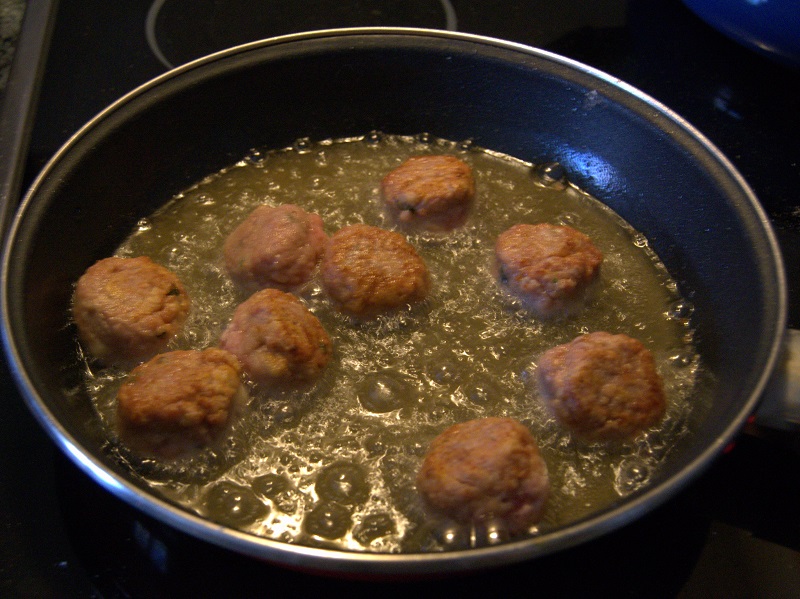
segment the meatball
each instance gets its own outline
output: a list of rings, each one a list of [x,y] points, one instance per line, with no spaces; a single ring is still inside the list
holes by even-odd
[[[597,277],[603,256],[586,235],[570,227],[545,224],[517,224],[498,235],[495,246],[496,268],[500,282],[506,286],[542,319],[569,315],[581,306],[590,285]]]
[[[286,290],[302,285],[310,279],[322,255],[327,237],[323,229],[323,220],[316,214],[306,212],[298,206],[288,204],[275,207],[263,205],[255,209],[226,239],[223,248],[225,264],[229,274],[236,284],[251,292],[267,287],[275,287]]]
[[[626,335],[596,332],[580,336],[566,344],[557,346],[545,352],[539,359],[537,374],[540,390],[558,421],[579,437],[591,441],[605,441],[631,438],[659,421],[664,414],[666,402],[661,378],[657,372],[655,361],[650,351],[639,341]]]
[[[150,258],[142,256],[133,258],[110,257],[99,261],[92,266],[79,278],[74,292],[72,310],[79,338],[90,355],[106,364],[131,365],[145,360],[166,349],[170,341],[181,329],[189,312],[190,300],[182,283],[173,272],[153,262]]]
[[[358,316],[370,316],[419,301],[426,297],[430,287],[430,280],[427,266],[411,244],[401,234],[367,225],[357,224],[342,228],[331,236],[321,263],[321,276],[323,285],[330,298],[345,312]]]
[[[203,350],[182,350],[163,353],[133,369],[117,393],[117,414],[121,440],[133,449],[144,454],[164,458],[175,458],[202,447],[220,438],[234,410],[234,403],[241,389],[240,364],[232,354],[217,348]]]
[[[464,523],[484,522],[497,519],[503,521],[511,534],[524,532],[542,519],[549,492],[549,478],[546,464],[530,431],[520,423],[508,418],[491,417],[463,422],[450,427],[433,440],[417,475],[417,488],[425,502],[434,509]]]
[[[465,221],[475,195],[475,185],[471,168],[461,160],[451,155],[427,155],[410,158],[385,176],[381,182],[381,194],[388,210],[400,223],[417,225],[426,230],[449,230],[461,225]]]
[[[254,382],[263,384],[286,383],[309,380],[317,376],[328,362],[332,354],[332,344],[330,338],[317,318],[294,295],[275,289],[264,289],[254,294],[237,307],[229,324],[221,336],[220,346],[238,357],[245,372]]]

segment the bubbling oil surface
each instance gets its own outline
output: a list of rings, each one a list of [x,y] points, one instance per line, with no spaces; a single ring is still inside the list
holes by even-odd
[[[224,443],[172,464],[139,459],[114,440],[115,393],[126,373],[111,370],[88,373],[86,380],[117,457],[156,492],[195,513],[254,534],[283,541],[359,551],[390,552],[433,551],[496,543],[505,539],[501,526],[475,532],[432,517],[421,505],[413,481],[430,440],[449,425],[476,417],[509,416],[530,427],[548,464],[552,491],[545,518],[530,534],[551,530],[614,504],[646,484],[686,428],[697,367],[688,321],[691,306],[679,297],[676,286],[643,237],[601,203],[561,179],[558,165],[532,165],[464,143],[430,138],[374,135],[313,143],[303,139],[287,150],[255,152],[230,167],[211,175],[169,201],[160,211],[143,220],[116,252],[122,256],[146,255],[179,274],[192,298],[192,313],[174,348],[202,348],[215,345],[237,305],[245,298],[226,275],[222,255],[223,240],[257,205],[293,203],[322,216],[328,235],[348,224],[365,223],[393,229],[395,224],[382,211],[378,182],[410,155],[452,152],[473,167],[478,196],[466,226],[447,234],[409,233],[408,238],[426,262],[433,278],[431,296],[416,308],[360,323],[335,311],[316,280],[298,293],[334,340],[334,357],[320,380],[311,388],[275,391],[249,388],[249,396]],[[666,388],[669,409],[663,422],[631,443],[614,447],[580,444],[558,426],[539,399],[532,377],[540,353],[584,333],[601,330],[628,334],[641,340],[654,354]],[[605,255],[599,281],[586,308],[568,319],[540,322],[498,286],[490,271],[495,237],[509,226],[520,223],[567,224],[589,235]]]

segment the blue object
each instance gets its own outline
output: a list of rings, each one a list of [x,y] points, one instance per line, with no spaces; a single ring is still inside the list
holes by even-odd
[[[717,30],[745,46],[779,61],[796,67],[800,67],[800,0],[683,0],[687,7]]]

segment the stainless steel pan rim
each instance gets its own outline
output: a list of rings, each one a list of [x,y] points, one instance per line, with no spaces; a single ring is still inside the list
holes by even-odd
[[[648,105],[654,115],[667,119],[675,129],[694,138],[748,198],[756,218],[764,227],[766,243],[775,257],[775,278],[778,290],[774,299],[777,310],[777,330],[786,328],[787,294],[785,277],[778,246],[767,217],[747,183],[715,146],[681,117],[639,90],[603,72],[562,56],[516,43],[474,35],[434,30],[380,27],[325,30],[288,35],[238,46],[197,60],[174,69],[135,89],[98,114],[74,135],[47,164],[24,199],[4,243],[2,268],[3,306],[3,344],[13,374],[29,408],[57,445],[87,474],[115,496],[151,516],[189,534],[230,550],[291,567],[328,573],[387,576],[396,575],[436,575],[461,572],[522,561],[576,545],[622,527],[673,496],[708,466],[733,439],[755,408],[781,352],[782,340],[779,335],[773,341],[763,370],[749,398],[736,417],[730,420],[722,433],[677,474],[608,510],[559,530],[498,546],[440,553],[412,554],[379,554],[322,549],[273,541],[234,530],[195,516],[157,497],[146,494],[130,481],[109,470],[67,431],[40,398],[19,354],[10,322],[9,303],[9,273],[12,248],[17,240],[20,224],[30,206],[35,190],[80,140],[126,105],[176,77],[185,77],[209,64],[256,50],[324,38],[347,38],[355,36],[421,36],[432,39],[461,40],[479,45],[502,48],[548,61],[607,83]]]

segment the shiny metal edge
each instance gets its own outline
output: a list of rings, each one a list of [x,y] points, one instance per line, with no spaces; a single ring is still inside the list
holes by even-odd
[[[4,247],[0,282],[2,286],[3,345],[11,361],[12,371],[31,410],[59,447],[82,469],[113,494],[139,510],[177,529],[221,547],[277,564],[312,572],[389,577],[401,575],[431,575],[452,574],[519,562],[566,549],[622,527],[675,495],[708,466],[737,435],[756,406],[782,351],[782,336],[778,334],[770,350],[766,366],[739,416],[731,422],[722,434],[679,474],[617,507],[556,531],[496,546],[440,553],[381,554],[317,548],[284,543],[234,530],[191,514],[153,495],[143,497],[140,490],[128,481],[108,471],[102,463],[84,452],[37,399],[35,391],[21,366],[6,324],[8,320],[6,291],[9,253],[22,213],[31,196],[30,191],[24,199]],[[459,40],[503,48],[545,59],[599,79],[644,102],[700,143],[745,193],[766,234],[766,240],[776,260],[778,330],[786,329],[788,293],[784,267],[777,240],[767,215],[750,186],[720,150],[689,122],[651,96],[614,76],[564,56],[515,42],[473,34],[416,28],[367,27],[320,30],[286,35],[248,43],[208,55],[175,68],[145,83],[126,94],[100,112],[76,132],[48,162],[30,188],[34,190],[74,144],[111,114],[137,97],[171,79],[222,59],[266,47],[322,38],[374,35],[418,36]]]

